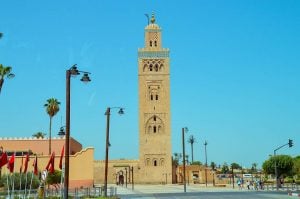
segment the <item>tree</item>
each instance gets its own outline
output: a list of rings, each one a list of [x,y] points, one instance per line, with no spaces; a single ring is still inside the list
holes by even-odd
[[[211,170],[215,170],[216,169],[216,165],[215,162],[211,162],[210,167],[213,169]]]
[[[2,87],[4,83],[4,79],[7,77],[8,78],[13,78],[14,76],[15,75],[11,73],[12,67],[8,66],[3,66],[1,63],[0,65],[0,92],[1,94]]]
[[[252,175],[253,173],[257,172],[257,163],[252,163],[251,170]]]
[[[226,162],[222,165],[221,172],[222,173],[228,173],[229,169],[229,168]]]
[[[52,185],[57,188],[59,185],[61,181],[61,171],[55,170],[54,169],[54,173],[48,172],[47,179],[46,177],[46,182],[48,185]]]
[[[194,160],[193,148],[193,144],[197,141],[196,140],[193,135],[191,135],[188,140],[188,143],[192,144],[191,145],[191,152],[192,158],[191,156],[192,159],[192,163]]]
[[[232,169],[241,169],[242,167],[237,163],[232,163],[231,166]]]
[[[199,161],[195,161],[190,164],[191,165],[200,165],[201,167],[202,163]]]
[[[293,158],[293,163],[294,165],[293,170],[293,174],[299,176],[300,178],[300,156],[295,156],[297,157]]]
[[[276,162],[278,177],[285,175],[292,175],[293,168],[294,164],[293,159],[291,156],[287,155],[276,155],[278,156],[273,156],[271,157],[263,163],[262,167],[265,173],[270,174],[275,174],[275,162]]]
[[[42,138],[43,139],[44,138],[46,134],[42,132],[38,132],[32,135],[32,136],[36,138]]]
[[[51,133],[52,123],[52,119],[56,114],[59,110],[59,107],[60,103],[57,99],[53,98],[49,98],[51,99],[48,99],[46,104],[43,106],[46,107],[46,111],[49,116],[50,120],[49,129],[49,156],[51,153]]]

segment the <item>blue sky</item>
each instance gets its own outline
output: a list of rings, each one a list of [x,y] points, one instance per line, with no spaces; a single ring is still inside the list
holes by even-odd
[[[110,158],[115,159],[121,158],[138,159],[138,118],[137,49],[144,46],[144,28],[147,24],[145,13],[156,12],[156,22],[163,28],[163,46],[171,50],[171,104],[172,146],[173,152],[181,152],[181,128],[186,126],[190,129],[186,136],[195,135],[197,142],[194,147],[194,159],[204,162],[204,141],[207,140],[208,162],[214,161],[218,164],[236,162],[246,167],[255,162],[260,167],[263,161],[268,158],[275,148],[287,142],[289,138],[294,140],[294,148],[282,148],[278,153],[295,156],[300,154],[299,136],[300,126],[300,55],[300,2],[296,0],[247,0],[243,1],[237,0],[148,1],[144,0],[116,1],[103,0],[77,1],[19,1],[1,1],[0,30],[5,35],[0,41],[0,63],[13,67],[14,79],[5,80],[0,99],[0,137],[28,137],[39,131],[48,133],[49,119],[43,106],[47,99],[53,97],[61,101],[61,110],[53,119],[53,134],[59,131],[60,124],[65,122],[65,70],[77,63],[79,69],[91,72],[92,82],[86,85],[79,82],[80,77],[71,80],[71,136],[80,141],[84,147],[95,146],[95,159],[104,159],[106,119],[104,113],[108,106],[125,106],[125,115],[119,116],[116,109],[111,116],[111,139]],[[186,150],[190,154],[190,145]]]

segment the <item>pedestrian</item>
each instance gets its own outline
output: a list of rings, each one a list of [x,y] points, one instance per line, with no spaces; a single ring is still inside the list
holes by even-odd
[[[250,183],[247,179],[246,183],[247,189],[250,190]]]

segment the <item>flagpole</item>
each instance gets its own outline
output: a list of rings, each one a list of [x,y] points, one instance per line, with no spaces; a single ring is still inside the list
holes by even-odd
[[[28,196],[27,198],[31,197],[30,196],[32,185],[33,178],[34,172],[32,171],[31,179],[30,183],[30,187],[29,191]]]
[[[26,198],[26,192],[27,188],[26,190],[27,186],[27,172],[24,174],[26,175],[25,180],[25,188],[24,195]]]
[[[63,198],[63,184],[64,174],[65,166],[63,163],[63,166],[61,176],[60,190],[60,193],[61,191],[60,197]]]
[[[20,183],[19,194],[19,198],[21,198],[21,188],[22,182],[21,184],[22,176],[22,172],[21,170],[20,177]]]
[[[7,197],[9,198],[10,194],[9,187],[10,187],[9,180],[8,178],[9,174],[7,174],[7,181],[8,193]]]
[[[13,178],[12,183],[13,183],[12,188],[12,198],[14,198],[14,190],[15,192],[14,187],[14,172],[12,175],[12,180]]]

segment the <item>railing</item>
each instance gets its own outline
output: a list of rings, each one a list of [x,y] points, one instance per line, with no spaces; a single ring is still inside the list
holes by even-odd
[[[300,185],[299,185],[295,183],[284,183],[283,185],[279,186],[279,190],[288,191],[290,190],[295,191],[299,191],[300,189]],[[276,184],[265,184],[264,187],[265,190],[276,190]]]
[[[75,199],[79,198],[92,197],[99,197],[104,195],[104,188],[103,186],[101,187],[79,188],[77,188],[69,189],[69,197],[75,198]],[[51,197],[56,197],[63,198],[63,196],[64,190],[52,188],[50,189],[46,189],[44,192],[44,198]],[[24,195],[24,191],[15,190],[14,192],[10,191],[8,196],[7,192],[2,192],[0,196],[0,198],[19,198],[23,198]],[[117,187],[108,187],[107,191],[107,195],[110,197],[118,195],[117,194]],[[26,194],[26,198],[38,198],[39,192],[38,188],[34,190],[31,190],[30,195]]]

